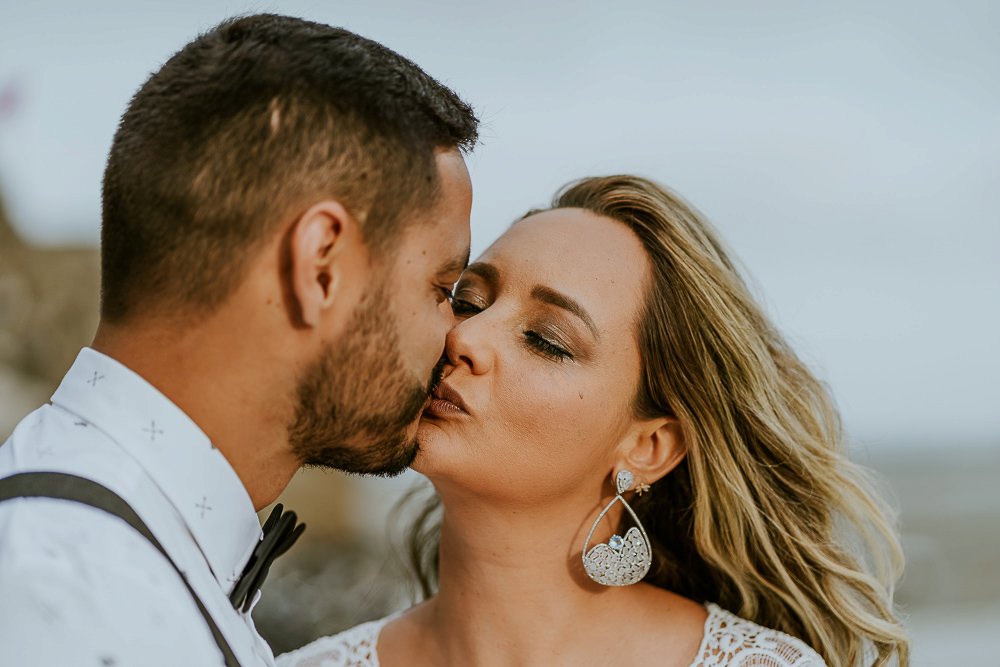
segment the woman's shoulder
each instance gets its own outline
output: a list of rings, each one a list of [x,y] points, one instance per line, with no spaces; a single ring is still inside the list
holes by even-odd
[[[384,626],[398,614],[394,614],[384,618],[360,624],[335,635],[320,638],[298,649],[278,656],[275,661],[277,667],[380,667],[376,650],[380,632]]]
[[[696,658],[690,667],[735,667],[757,665],[766,665],[770,667],[825,667],[826,663],[812,648],[799,639],[777,630],[767,628],[740,617],[712,603],[707,603],[708,617],[705,623],[705,632]]]

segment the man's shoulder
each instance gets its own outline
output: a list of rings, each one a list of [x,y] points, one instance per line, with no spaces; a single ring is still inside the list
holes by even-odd
[[[31,499],[0,504],[0,589],[5,600],[0,609],[0,664],[152,664],[162,660],[185,665],[181,658],[195,660],[214,650],[212,639],[181,579],[167,560],[141,535],[124,522],[98,509],[69,502],[46,499]],[[91,662],[83,663],[82,655],[90,656]]]
[[[86,421],[48,404],[26,416],[0,448],[0,479],[23,473],[49,472],[73,475],[98,483],[122,498],[142,516],[163,514],[159,509],[164,503],[153,481],[140,465],[109,437]],[[142,541],[142,537],[121,520],[103,510],[72,501],[39,497],[35,498],[13,498],[0,503],[0,552],[4,551],[9,536],[47,538],[69,544],[79,546],[91,543],[90,536],[98,527],[108,534],[101,538],[113,541],[123,539],[132,542]]]
[[[19,473],[42,471],[69,473],[98,481],[122,496],[132,497],[149,487],[148,478],[141,466],[106,434],[86,420],[52,405],[45,405],[26,416],[15,428],[8,439],[0,447],[0,479]],[[0,510],[7,506],[9,502],[0,503]]]
[[[116,599],[115,610],[125,610],[145,606],[154,607],[153,600],[179,599],[190,602],[194,616],[198,613],[179,575],[168,560],[141,534],[119,518],[99,509],[70,501],[44,498],[14,499],[0,504],[0,586],[8,600],[11,591],[20,590],[27,596],[36,591],[41,595],[55,587],[62,591],[67,604],[78,603],[81,609]]]
[[[72,613],[75,609],[85,616],[88,608],[98,613],[106,603],[110,603],[104,611],[109,615],[129,614],[131,610],[161,606],[167,601],[178,612],[178,605],[190,606],[191,615],[197,620],[199,612],[180,576],[171,563],[147,538],[121,518],[102,509],[78,502],[55,498],[34,497],[11,499],[0,503],[0,586],[6,599],[17,590],[28,598],[37,594],[39,600],[61,589],[65,608]],[[134,484],[129,471],[114,480],[118,486]],[[166,527],[152,525],[153,533]],[[8,475],[7,471],[1,471],[0,478]]]
[[[78,502],[54,498],[16,498],[0,503],[0,571],[13,569],[37,567],[41,562],[54,573],[63,570],[78,572],[81,567],[96,571],[107,569],[127,574],[132,571],[140,571],[148,566],[147,560],[160,561],[169,569],[170,565],[149,541],[123,520],[101,509]]]

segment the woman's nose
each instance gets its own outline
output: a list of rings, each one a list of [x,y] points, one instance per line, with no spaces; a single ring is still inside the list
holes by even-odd
[[[490,339],[490,328],[482,314],[468,318],[456,320],[456,324],[449,332],[446,338],[445,352],[449,362],[455,367],[467,366],[472,373],[477,375],[487,373],[492,367],[495,349]]]

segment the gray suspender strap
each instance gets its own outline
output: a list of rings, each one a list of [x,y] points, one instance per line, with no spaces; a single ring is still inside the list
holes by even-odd
[[[226,667],[241,667],[231,648],[186,577],[170,557],[146,525],[124,499],[95,481],[73,475],[53,472],[30,472],[17,474],[0,480],[0,502],[14,498],[41,497],[68,500],[91,506],[105,511],[122,519],[143,536],[166,558],[181,578],[195,602],[224,658]]]

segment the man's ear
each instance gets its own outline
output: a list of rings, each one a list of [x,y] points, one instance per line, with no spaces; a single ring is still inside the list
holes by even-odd
[[[291,291],[297,303],[303,324],[313,328],[320,323],[323,312],[331,307],[334,301],[341,276],[342,268],[338,260],[345,249],[360,240],[360,231],[357,221],[349,214],[344,206],[335,200],[324,200],[313,205],[294,222],[289,237],[289,254]]]
[[[652,484],[664,477],[678,465],[686,456],[687,448],[679,420],[674,417],[663,417],[638,423],[620,449],[615,470],[627,469],[633,473],[637,483]]]

